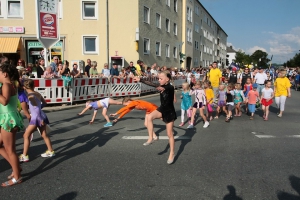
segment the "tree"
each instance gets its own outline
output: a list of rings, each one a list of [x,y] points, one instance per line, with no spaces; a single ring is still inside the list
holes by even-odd
[[[244,52],[243,53],[240,49],[236,54],[235,58],[236,62],[236,63],[240,63],[241,66],[250,64],[252,63],[252,59],[249,55]]]
[[[268,66],[268,62],[271,60],[267,58],[268,54],[265,52],[261,50],[257,50],[250,56],[251,58],[253,63],[256,64],[258,65],[256,66],[267,68]]]

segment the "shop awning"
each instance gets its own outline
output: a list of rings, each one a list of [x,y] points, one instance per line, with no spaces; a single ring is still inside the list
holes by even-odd
[[[0,53],[15,53],[17,52],[20,40],[19,36],[18,38],[0,38]]]

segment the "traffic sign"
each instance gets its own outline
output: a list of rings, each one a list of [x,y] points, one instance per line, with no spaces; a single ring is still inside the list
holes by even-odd
[[[48,49],[60,40],[59,24],[58,15],[58,0],[36,0],[36,8],[37,30],[37,37],[40,42],[44,47],[44,48]]]

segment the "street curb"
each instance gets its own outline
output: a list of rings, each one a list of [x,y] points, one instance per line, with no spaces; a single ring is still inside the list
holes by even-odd
[[[71,105],[65,105],[53,107],[46,107],[42,109],[45,113],[53,112],[55,111],[59,111],[73,109],[77,108],[82,107],[86,104],[84,102],[83,104]],[[150,94],[145,96],[135,97],[131,97],[134,99],[143,99],[150,98],[156,96],[160,95],[159,94],[159,93],[155,94]]]

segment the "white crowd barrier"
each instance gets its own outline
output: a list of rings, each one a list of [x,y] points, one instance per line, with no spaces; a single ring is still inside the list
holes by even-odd
[[[78,101],[88,100],[93,99],[98,99],[106,97],[115,97],[140,95],[142,93],[155,92],[156,88],[146,85],[146,84],[134,82],[132,78],[118,79],[120,78],[113,78],[109,79],[105,78],[76,78],[72,80],[70,87],[65,87],[63,79],[47,79],[41,78],[39,79],[33,79],[35,84],[35,91],[39,92],[43,96],[47,103],[51,104],[58,103],[71,103]],[[174,77],[174,84],[175,88],[181,88],[182,83],[186,81],[186,77],[182,76],[183,77]],[[146,80],[156,83],[158,83],[158,77],[150,77]]]
[[[69,89],[64,87],[63,79],[45,79],[41,78],[39,79],[33,79],[34,81],[35,87],[35,91],[39,92],[44,98],[47,103],[72,103],[72,92],[69,92]]]
[[[132,78],[118,79],[120,78],[112,78],[111,81],[110,93],[110,97],[126,96],[133,95],[140,95],[141,93],[141,83],[134,82]]]

